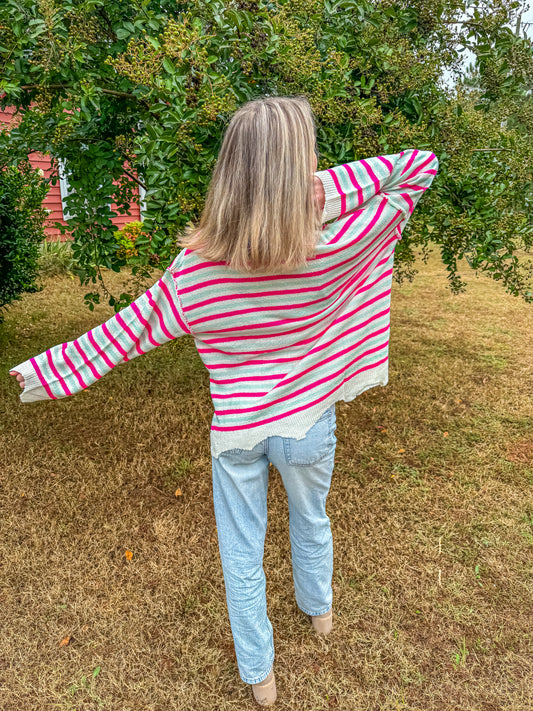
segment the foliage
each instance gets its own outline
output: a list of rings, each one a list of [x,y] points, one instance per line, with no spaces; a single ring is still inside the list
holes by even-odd
[[[20,297],[22,293],[35,291],[39,288],[35,281],[38,271],[38,260],[39,244],[44,238],[44,231],[43,227],[46,214],[41,205],[49,189],[38,170],[34,170],[26,163],[21,163],[18,167],[10,166],[0,167],[0,322],[3,318],[1,310]]]
[[[439,246],[453,292],[465,289],[457,270],[457,260],[465,257],[472,267],[502,281],[509,292],[533,301],[529,282],[532,271],[522,257],[533,245],[533,156],[532,41],[505,26],[517,19],[518,0],[491,0],[472,4],[466,0],[305,0],[136,0],[128,4],[114,0],[8,0],[0,9],[0,61],[3,65],[4,104],[20,108],[20,124],[0,139],[0,149],[16,159],[38,149],[66,162],[73,192],[67,199],[76,260],[82,283],[98,282],[101,267],[118,270],[126,264],[110,217],[127,211],[138,183],[146,187],[143,233],[136,241],[134,272],[148,267],[155,253],[164,267],[174,254],[177,231],[198,218],[225,124],[236,107],[258,95],[307,95],[319,122],[320,167],[413,147],[434,150],[440,161],[439,175],[411,220],[397,249],[396,278],[413,278],[415,252],[433,242]],[[474,51],[476,81],[447,88],[441,79],[445,70],[458,78],[462,49]],[[128,295],[110,299],[117,309],[129,301]],[[97,301],[95,291],[86,300]]]
[[[142,264],[142,259],[139,254],[140,245],[144,244],[146,239],[150,244],[151,240],[151,235],[143,229],[143,222],[133,221],[128,223],[121,229],[115,232],[115,239],[120,248],[117,251],[117,257],[124,259],[130,264]],[[146,254],[149,266],[157,267],[161,261],[159,255],[154,252]]]

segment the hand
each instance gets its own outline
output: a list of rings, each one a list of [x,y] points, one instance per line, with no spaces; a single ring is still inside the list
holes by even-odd
[[[325,193],[323,184],[321,180],[316,176],[314,176],[314,195],[315,203],[322,214],[325,203]]]
[[[13,376],[16,376],[17,381],[19,382],[21,388],[25,388],[25,381],[23,376],[19,373],[15,371],[10,371],[9,374]]]

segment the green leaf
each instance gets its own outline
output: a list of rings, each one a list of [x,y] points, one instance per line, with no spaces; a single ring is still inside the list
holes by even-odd
[[[172,61],[167,57],[164,57],[162,64],[165,69],[169,74],[173,74],[176,72],[176,68]]]

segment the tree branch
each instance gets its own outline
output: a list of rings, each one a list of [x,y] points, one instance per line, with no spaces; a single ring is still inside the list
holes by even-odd
[[[130,98],[141,102],[146,103],[146,100],[133,94],[126,92],[122,92],[104,88],[96,87],[101,93],[121,98]],[[55,90],[68,89],[72,88],[72,86],[61,84],[53,84],[45,85],[35,84],[33,85],[22,85],[20,88],[24,90],[43,89],[51,89]]]
[[[514,149],[506,148],[483,148],[479,149],[472,149],[473,152],[477,152],[494,151],[511,151]]]
[[[123,168],[123,172],[127,175],[135,182],[145,190],[149,190],[148,189],[144,182],[143,182],[133,174],[127,170],[128,169]]]

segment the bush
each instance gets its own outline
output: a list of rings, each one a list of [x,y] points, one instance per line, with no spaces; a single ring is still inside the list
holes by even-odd
[[[116,241],[119,247],[115,255],[130,264],[135,265],[143,263],[142,259],[136,259],[139,255],[139,244],[148,244],[146,255],[148,266],[157,267],[160,262],[160,257],[151,248],[151,235],[143,230],[143,222],[133,221],[124,225],[121,230],[117,230],[114,235]]]
[[[48,191],[48,186],[43,180],[39,171],[26,164],[17,166],[5,166],[0,169],[0,323],[3,319],[1,313],[11,302],[20,298],[22,293],[35,291],[39,289],[35,281],[38,271],[39,244],[44,240],[44,223],[46,213],[42,206],[42,202]]]

